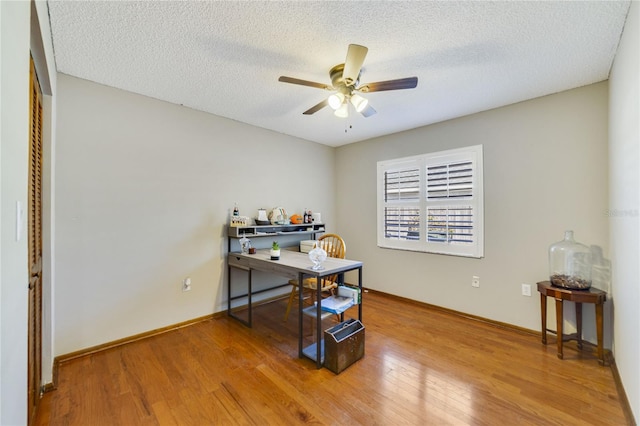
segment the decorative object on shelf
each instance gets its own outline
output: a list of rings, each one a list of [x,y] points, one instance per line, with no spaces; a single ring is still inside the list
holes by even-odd
[[[316,223],[320,223],[322,222],[321,217],[321,213],[312,213],[312,222]]]
[[[241,248],[242,253],[244,254],[248,254],[250,250],[251,246],[251,242],[243,233],[243,236],[239,241]]]
[[[574,240],[573,231],[569,230],[565,232],[564,239],[550,246],[549,251],[550,280],[552,285],[557,287],[578,290],[585,290],[590,288],[592,283],[591,272],[592,274],[592,255],[589,247]]]
[[[321,248],[316,246],[313,250],[310,251],[308,255],[310,260],[313,262],[312,270],[321,270],[325,268],[321,265],[327,258],[327,252]]]
[[[265,209],[262,208],[258,210],[258,217],[255,219],[256,225],[262,226],[271,224],[270,223],[270,222]]]
[[[269,219],[271,223],[271,224],[278,225],[283,225],[288,224],[288,217],[284,208],[280,207],[275,207],[269,214]]]
[[[303,223],[303,219],[300,215],[296,214],[293,214],[289,219],[291,224],[301,224]]]
[[[271,250],[270,251],[270,256],[271,260],[279,260],[280,258],[280,249],[279,244],[277,241],[273,241]]]
[[[235,227],[243,227],[248,226],[250,219],[249,217],[243,216],[231,216],[230,225],[230,226]]]
[[[234,205],[233,216],[239,216],[239,210],[237,204],[237,203]]]

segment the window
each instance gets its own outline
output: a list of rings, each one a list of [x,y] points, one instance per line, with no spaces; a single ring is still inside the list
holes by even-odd
[[[378,162],[377,169],[378,221],[378,247],[427,252],[472,257],[483,258],[483,188],[482,145]]]

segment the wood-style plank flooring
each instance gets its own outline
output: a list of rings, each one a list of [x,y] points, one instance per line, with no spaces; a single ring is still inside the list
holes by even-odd
[[[506,329],[369,291],[363,295],[366,348],[365,357],[338,375],[324,369],[317,370],[313,361],[297,358],[297,315],[291,315],[287,324],[282,321],[286,303],[284,299],[254,308],[254,328],[248,328],[233,319],[224,316],[60,364],[58,389],[44,395],[35,424],[40,425],[288,425],[293,424],[364,425],[627,425],[610,367],[601,367],[593,355],[578,352],[571,343],[565,345],[565,360],[557,359],[554,337],[547,347],[542,345],[539,336]]]

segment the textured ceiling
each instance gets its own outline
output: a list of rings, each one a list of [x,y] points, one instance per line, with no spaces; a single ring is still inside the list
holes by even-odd
[[[425,125],[605,80],[607,79],[629,7],[629,1],[439,2],[416,1],[374,2],[333,1],[227,2],[163,1],[48,1],[57,68],[60,72],[334,147]],[[326,98],[330,93],[320,89],[277,82],[281,75],[330,84],[328,72],[335,65],[344,62],[349,43],[361,44],[370,48],[362,70],[361,83],[415,76],[419,78],[417,89],[381,92],[365,94],[378,113],[366,119],[352,109],[348,119],[336,118],[328,107],[308,116],[301,113]]]

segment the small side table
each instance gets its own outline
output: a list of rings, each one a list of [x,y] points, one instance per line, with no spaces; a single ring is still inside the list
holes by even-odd
[[[582,303],[595,303],[597,340],[597,355],[600,365],[604,365],[603,334],[603,305],[606,300],[606,292],[593,288],[586,290],[573,290],[552,286],[549,281],[537,282],[537,288],[540,293],[542,330],[542,343],[547,345],[547,331],[553,331],[547,329],[547,308],[546,297],[553,297],[556,302],[556,316],[557,354],[558,358],[563,359],[563,301],[570,301],[575,303],[576,309],[576,323],[578,348],[582,350]]]

